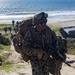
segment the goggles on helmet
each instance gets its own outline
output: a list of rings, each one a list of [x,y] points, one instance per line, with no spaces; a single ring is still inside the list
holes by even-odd
[[[47,19],[44,19],[37,21],[37,23],[42,24],[42,23],[46,23],[47,21]]]
[[[40,13],[34,16],[34,19],[39,20],[45,18],[49,17],[47,16],[49,15],[43,12]]]

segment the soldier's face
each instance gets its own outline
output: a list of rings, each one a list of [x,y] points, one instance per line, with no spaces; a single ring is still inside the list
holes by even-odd
[[[36,27],[37,30],[40,31],[44,30],[46,26],[46,22],[44,22],[37,24]]]

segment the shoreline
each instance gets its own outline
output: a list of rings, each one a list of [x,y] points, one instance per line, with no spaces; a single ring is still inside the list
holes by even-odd
[[[64,27],[71,26],[75,26],[75,18],[48,18],[47,21],[48,19],[47,25],[58,26]],[[3,19],[5,20],[0,20],[0,24],[12,24],[12,20],[10,19]],[[19,19],[18,18],[14,20],[16,24],[17,21],[21,21],[25,19],[24,18],[22,19],[23,18]],[[26,17],[25,16],[25,18],[26,18]]]

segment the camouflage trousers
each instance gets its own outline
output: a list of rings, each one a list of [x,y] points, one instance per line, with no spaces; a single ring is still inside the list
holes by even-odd
[[[45,61],[41,59],[40,60],[38,59],[32,59],[31,61],[30,59],[32,70],[32,75],[49,75],[49,61],[47,61],[49,60]]]

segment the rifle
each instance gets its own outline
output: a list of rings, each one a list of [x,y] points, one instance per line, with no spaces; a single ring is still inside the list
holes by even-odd
[[[71,65],[64,60],[64,56],[61,54],[59,52],[58,48],[53,47],[55,46],[51,46],[48,44],[44,44],[46,45],[41,48],[47,53],[51,55],[58,60],[62,61],[63,62],[69,66],[70,67],[74,68],[75,70],[75,67]]]

